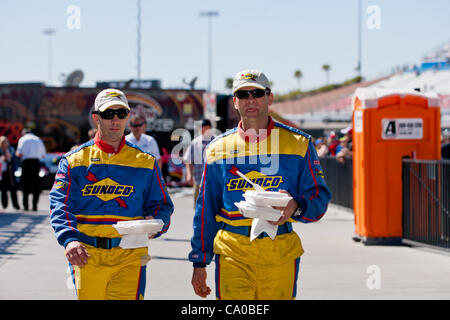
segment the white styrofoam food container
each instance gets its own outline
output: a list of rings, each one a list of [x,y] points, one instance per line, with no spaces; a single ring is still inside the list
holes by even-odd
[[[269,207],[264,207],[256,206],[246,201],[241,201],[239,202],[235,202],[235,204],[238,208],[241,214],[246,217],[251,218],[258,218],[269,221],[278,221],[281,216],[282,216],[280,211],[276,209],[273,209]]]
[[[247,202],[257,206],[266,206],[285,207],[292,198],[292,197],[287,194],[279,192],[271,191],[263,191],[247,190],[243,195]]]
[[[112,226],[118,231],[119,234],[123,235],[127,234],[152,233],[156,233],[162,230],[164,223],[161,219],[144,219],[146,220],[141,220],[121,221]]]

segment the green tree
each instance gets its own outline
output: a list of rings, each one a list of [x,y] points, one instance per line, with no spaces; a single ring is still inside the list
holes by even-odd
[[[298,89],[300,92],[300,81],[303,76],[302,72],[300,71],[302,70],[295,70],[294,75],[294,76],[297,80],[298,84]]]
[[[326,84],[328,85],[329,83],[329,72],[331,68],[329,64],[324,64],[323,66],[322,64],[322,69],[325,71],[327,80]]]
[[[233,86],[233,78],[226,78],[225,81],[225,87],[231,91]]]

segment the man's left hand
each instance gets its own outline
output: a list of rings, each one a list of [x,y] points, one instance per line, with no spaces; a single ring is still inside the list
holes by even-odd
[[[287,207],[272,207],[275,209],[281,210],[280,211],[282,215],[278,221],[267,221],[270,223],[274,225],[281,225],[283,224],[291,217],[298,207],[298,204],[296,200],[292,199],[291,199],[286,206]],[[285,190],[280,189],[279,191],[280,193],[284,193],[290,196],[290,194]]]

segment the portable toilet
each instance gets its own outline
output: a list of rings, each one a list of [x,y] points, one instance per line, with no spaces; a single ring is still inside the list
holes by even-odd
[[[400,91],[385,89],[360,88],[355,91],[352,102],[353,106],[353,177],[354,195],[355,239],[362,240],[364,244],[401,244],[402,232],[402,159],[406,157],[414,159],[433,160],[440,159],[440,117],[439,100],[437,94],[425,94],[415,91]]]

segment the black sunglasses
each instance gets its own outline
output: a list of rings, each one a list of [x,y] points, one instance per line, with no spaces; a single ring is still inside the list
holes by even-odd
[[[132,127],[139,127],[145,124],[145,122],[140,122],[142,123],[135,123],[129,125]]]
[[[122,108],[120,109],[108,109],[102,112],[96,111],[91,112],[94,114],[98,114],[103,119],[109,120],[113,119],[116,114],[119,119],[125,119],[127,116],[129,112],[127,109]]]
[[[234,96],[240,99],[247,99],[250,97],[250,93],[254,98],[260,98],[267,94],[268,95],[271,93],[270,89],[266,88],[267,89],[262,89],[244,90],[240,90],[235,92]]]

